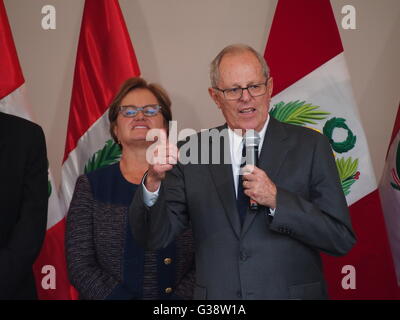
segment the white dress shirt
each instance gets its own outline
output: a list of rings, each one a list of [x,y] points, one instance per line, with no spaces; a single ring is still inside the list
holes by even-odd
[[[229,128],[228,135],[229,133],[230,151],[231,158],[232,164],[232,172],[234,180],[235,189],[236,197],[237,197],[238,184],[240,168],[242,157],[243,140],[243,136],[239,135],[233,130]],[[260,141],[258,151],[259,152],[258,156],[260,155],[265,135],[266,131],[269,121],[269,115],[263,127],[259,133],[258,131],[260,137]]]

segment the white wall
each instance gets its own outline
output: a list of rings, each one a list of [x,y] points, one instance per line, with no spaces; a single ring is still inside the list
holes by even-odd
[[[169,92],[173,101],[173,113],[179,124],[179,129],[188,127],[196,129],[205,128],[220,124],[223,119],[207,94],[208,82],[208,64],[221,48],[230,43],[246,42],[263,53],[265,47],[277,0],[119,0],[143,75],[149,81],[161,83]],[[75,59],[84,0],[4,0],[6,7],[37,122],[42,126],[46,134],[50,164],[57,184],[60,178],[60,171],[64,148]],[[369,144],[376,176],[381,177],[385,155],[400,98],[399,89],[400,61],[400,0],[331,0],[339,27],[342,16],[341,9],[346,4],[354,5],[357,15],[357,30],[340,30],[356,99]],[[41,27],[41,8],[48,4],[55,6],[57,14],[57,30],[44,31]]]

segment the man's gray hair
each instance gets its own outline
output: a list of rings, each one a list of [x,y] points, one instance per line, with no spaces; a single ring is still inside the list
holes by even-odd
[[[222,59],[226,54],[235,54],[242,53],[248,51],[254,54],[260,63],[261,64],[263,73],[266,79],[270,78],[269,77],[269,68],[263,56],[262,56],[255,50],[251,47],[247,45],[243,44],[235,44],[227,46],[223,49],[219,53],[213,60],[210,65],[210,74],[211,86],[215,88],[219,80],[220,75],[219,70],[219,66]]]

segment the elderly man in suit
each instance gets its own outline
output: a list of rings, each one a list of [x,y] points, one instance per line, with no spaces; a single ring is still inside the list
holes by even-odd
[[[197,152],[199,160],[210,159],[218,149],[223,154],[221,163],[205,163],[177,161],[176,150],[170,143],[162,142],[167,150],[164,158],[156,157],[143,180],[143,187],[136,194],[131,205],[130,216],[134,236],[145,246],[153,249],[165,246],[190,225],[194,233],[196,256],[196,278],[195,299],[323,299],[328,297],[320,257],[320,251],[333,255],[345,255],[351,248],[355,241],[346,203],[329,143],[325,136],[310,129],[281,123],[268,115],[273,85],[266,63],[262,56],[247,45],[232,45],[223,49],[211,63],[211,82],[210,95],[226,119],[226,125],[213,129],[225,133],[221,148],[215,148],[215,139],[205,139],[204,131],[191,140],[200,142]],[[246,166],[248,174],[241,176],[240,170],[245,132],[254,129],[260,136],[258,167]],[[249,210],[249,199],[258,204],[258,210]],[[209,146],[209,156],[203,157],[205,145]]]
[[[32,266],[40,250],[46,231],[48,195],[47,160],[45,139],[42,129],[37,125],[27,120],[0,112],[0,249],[0,299],[37,299]]]

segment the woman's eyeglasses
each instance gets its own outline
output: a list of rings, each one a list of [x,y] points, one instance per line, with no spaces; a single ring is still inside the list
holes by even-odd
[[[125,117],[131,118],[134,117],[141,111],[145,116],[150,117],[157,115],[161,109],[160,105],[159,105],[152,104],[141,107],[137,107],[133,105],[123,106],[118,107],[120,108],[119,112]]]

